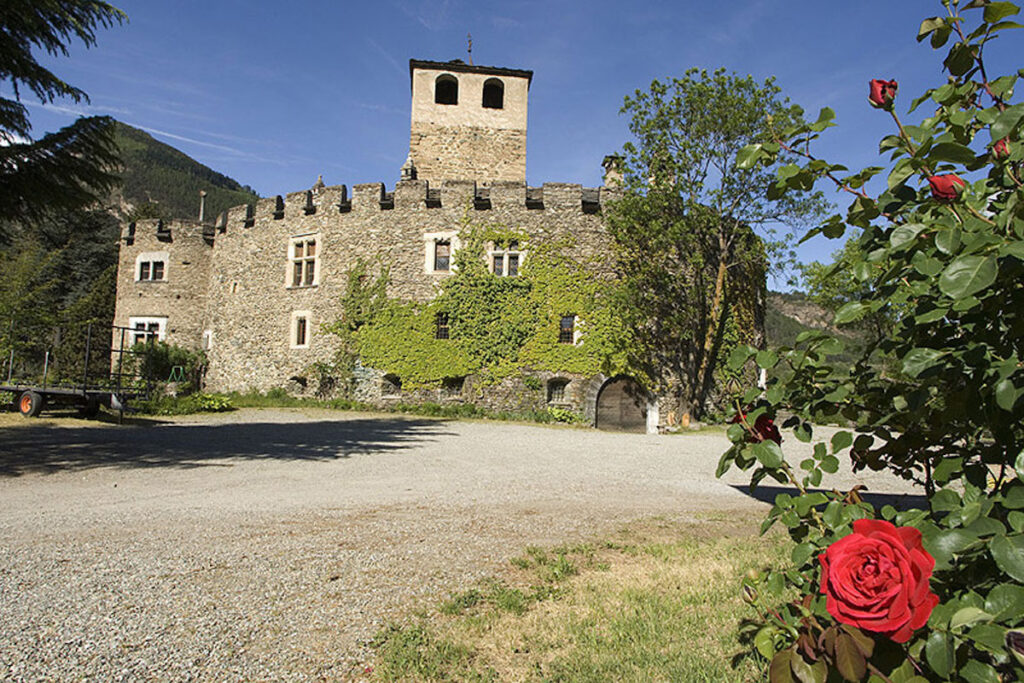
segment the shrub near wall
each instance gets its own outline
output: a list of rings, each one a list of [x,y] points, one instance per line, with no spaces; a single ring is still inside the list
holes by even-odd
[[[782,168],[772,192],[782,193],[820,181],[836,186],[853,200],[848,209],[817,230],[837,239],[850,227],[859,230],[856,278],[865,284],[863,297],[839,308],[835,320],[840,326],[885,311],[895,320],[887,337],[850,372],[839,372],[830,361],[843,344],[823,334],[807,331],[777,353],[740,348],[730,359],[735,368],[751,360],[774,373],[766,393],[754,389],[736,400],[736,422],[728,431],[733,445],[721,459],[720,473],[734,466],[752,472],[752,486],[769,477],[796,488],[777,496],[763,527],[784,524],[792,538],[791,565],[746,576],[743,591],[759,615],[745,632],[754,651],[765,658],[772,683],[837,681],[910,682],[951,680],[978,683],[1024,680],[1024,385],[1024,105],[1012,102],[1018,75],[997,76],[985,68],[983,47],[1020,26],[1008,20],[1020,11],[1010,2],[943,2],[943,15],[924,19],[918,39],[945,53],[943,83],[909,103],[889,73],[871,82],[866,95],[880,116],[892,117],[892,133],[880,142],[889,164],[854,173],[813,156],[811,143],[832,124],[833,113],[825,108],[816,123],[780,132],[777,141],[745,148],[740,164],[770,162],[781,149],[798,152],[804,161]],[[824,476],[839,469],[838,453],[849,449],[855,469],[887,470],[919,484],[928,504],[920,509],[874,508],[859,490],[829,491]],[[797,464],[788,463],[772,420],[782,409],[792,414],[783,424],[798,441],[812,440],[812,417],[823,415],[856,425],[814,445],[813,456]],[[865,181],[888,169],[887,190],[875,197],[864,190]]]

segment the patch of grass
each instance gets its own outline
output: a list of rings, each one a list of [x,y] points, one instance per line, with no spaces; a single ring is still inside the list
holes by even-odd
[[[453,615],[459,614],[479,604],[483,598],[483,596],[478,589],[470,589],[461,593],[453,594],[439,608],[442,614]]]
[[[747,519],[724,518],[684,524],[659,519],[627,528],[612,540],[546,549],[531,546],[512,562],[509,575],[449,598],[438,612],[416,622],[415,638],[405,631],[384,631],[377,641],[377,680],[461,681],[495,680],[538,681],[762,681],[765,662],[738,658],[736,668],[730,663],[739,649],[735,633],[742,619],[751,615],[740,594],[740,578],[747,570],[780,562],[785,550],[778,536],[758,537],[756,519]]]
[[[409,680],[451,680],[479,682],[499,680],[492,670],[475,668],[473,652],[469,648],[438,637],[422,623],[405,626],[392,624],[379,634],[371,644],[378,649],[382,664],[374,669],[375,678],[386,681]]]

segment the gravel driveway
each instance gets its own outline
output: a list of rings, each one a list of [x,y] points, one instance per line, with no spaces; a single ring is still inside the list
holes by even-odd
[[[709,511],[755,510],[765,504],[745,493],[742,474],[715,481],[714,469],[727,441],[721,432],[655,436],[500,423],[459,422],[310,410],[246,410],[224,415],[184,418],[153,426],[88,426],[77,420],[24,421],[12,415],[0,418],[0,678],[7,680],[338,680],[360,672],[366,653],[362,644],[384,623],[426,599],[444,595],[496,571],[527,544],[550,544],[603,534],[623,522],[656,514],[687,521]],[[876,476],[858,480],[876,491],[900,491],[903,484]],[[786,442],[786,450],[798,454],[805,445]]]

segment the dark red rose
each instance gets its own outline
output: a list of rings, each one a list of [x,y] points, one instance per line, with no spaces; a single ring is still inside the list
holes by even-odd
[[[853,522],[853,533],[831,544],[818,558],[822,566],[821,592],[826,595],[826,609],[837,621],[884,635],[898,643],[907,643],[915,630],[925,624],[940,598],[930,590],[929,581],[935,562],[934,558],[922,547],[920,530],[910,527],[896,527],[888,521],[861,519]]]
[[[890,109],[894,99],[898,89],[898,83],[894,80],[887,81],[879,79],[872,79],[869,83],[870,87],[869,96],[869,100],[872,105],[877,108]]]
[[[755,433],[759,436],[761,441],[770,440],[781,445],[782,438],[778,428],[774,425],[773,420],[766,415],[761,415],[756,419],[753,429]]]
[[[1010,155],[1009,142],[1008,138],[1004,137],[995,143],[992,148],[992,157],[996,159],[1002,159],[1006,158]]]
[[[965,186],[965,182],[955,174],[947,174],[945,175],[937,175],[929,177],[928,180],[933,198],[941,202],[951,202],[957,199]]]
[[[774,424],[773,419],[762,413],[755,421],[747,435],[747,442],[755,443],[763,441],[770,440],[780,445],[783,440],[778,429]],[[746,421],[746,414],[741,412],[734,416],[731,421],[733,423],[742,423]]]

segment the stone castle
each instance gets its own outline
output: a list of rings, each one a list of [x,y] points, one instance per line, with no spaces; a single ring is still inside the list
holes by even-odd
[[[619,192],[614,158],[605,158],[605,186],[587,189],[578,184],[548,183],[536,188],[526,185],[527,105],[532,72],[448,62],[411,61],[411,126],[409,154],[393,191],[381,183],[326,186],[319,180],[312,188],[230,209],[213,223],[145,220],[125,226],[120,247],[115,324],[136,329],[135,340],[153,338],[207,352],[206,389],[216,391],[286,388],[296,392],[314,391],[307,378],[314,363],[328,363],[337,355],[338,338],[321,327],[339,318],[349,272],[360,259],[385,261],[390,269],[389,297],[425,303],[437,295],[439,284],[451,275],[465,217],[513,227],[528,239],[487,245],[487,267],[495,277],[515,277],[529,257],[529,245],[569,237],[572,260],[609,263],[610,241],[602,220],[602,207]],[[361,400],[379,405],[409,401],[472,402],[491,409],[524,410],[559,407],[574,411],[596,426],[653,432],[673,420],[667,398],[647,395],[631,377],[575,374],[559,368],[524,371],[493,386],[475,386],[473,377],[453,378],[434,388],[403,390],[400,378],[371,367],[359,367],[355,395]],[[587,344],[585,327],[567,311],[556,331],[561,344]]]

